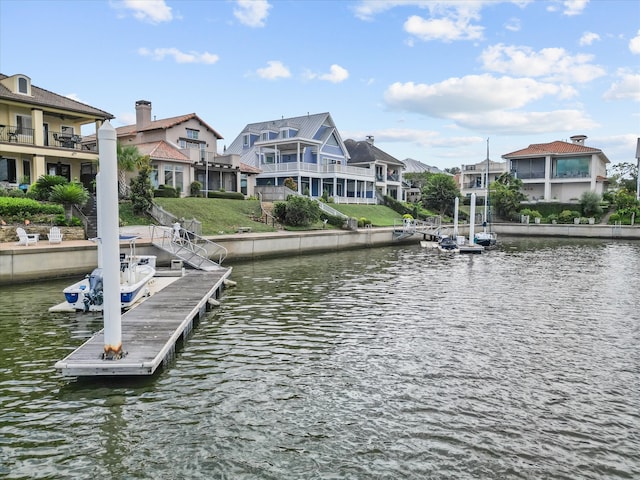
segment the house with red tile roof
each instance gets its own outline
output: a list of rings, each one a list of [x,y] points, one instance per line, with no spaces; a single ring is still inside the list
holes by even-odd
[[[191,182],[197,181],[202,183],[204,193],[215,190],[241,191],[241,170],[240,157],[236,155],[217,154],[217,141],[223,138],[220,134],[197,115],[193,113],[156,120],[152,118],[152,105],[150,101],[140,100],[135,103],[136,113],[136,124],[116,128],[118,142],[122,145],[136,145],[141,154],[150,156],[152,168],[151,179],[152,184],[156,189],[161,185],[167,185],[179,190],[182,196],[189,195]]]
[[[508,171],[523,182],[523,193],[532,201],[544,201],[577,202],[584,191],[590,191],[603,195],[607,183],[606,168],[610,161],[601,149],[585,146],[586,135],[575,135],[570,138],[571,142],[561,141],[539,144],[532,144],[525,148],[501,156],[509,163]]]

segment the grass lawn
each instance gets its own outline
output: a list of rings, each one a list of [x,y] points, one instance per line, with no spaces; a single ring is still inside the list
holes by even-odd
[[[384,205],[365,205],[343,204],[328,204],[333,208],[346,215],[357,219],[364,217],[371,221],[372,225],[377,227],[394,226],[394,221],[399,224],[402,220],[402,215],[390,208]]]
[[[223,233],[235,233],[238,227],[251,227],[253,232],[272,232],[276,229],[263,223],[252,220],[252,216],[260,216],[260,208],[259,201],[255,200],[212,199],[189,197],[185,198],[169,198],[160,197],[153,199],[158,205],[179,218],[190,219],[195,218],[202,223],[202,235],[215,235]],[[330,204],[330,206],[350,217],[358,218],[365,217],[371,221],[374,226],[394,226],[394,222],[401,222],[401,215],[390,208],[382,205],[360,205]],[[120,213],[120,219],[123,225],[146,225],[154,223],[153,219],[146,217],[139,217],[133,214],[130,203],[122,202],[119,207]],[[289,230],[309,230],[327,228],[331,228],[330,224],[326,226],[321,223],[307,227],[291,228]]]

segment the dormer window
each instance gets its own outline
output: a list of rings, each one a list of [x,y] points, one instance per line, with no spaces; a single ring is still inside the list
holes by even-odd
[[[24,94],[28,94],[28,83],[27,79],[23,77],[19,77],[18,80],[18,93]]]

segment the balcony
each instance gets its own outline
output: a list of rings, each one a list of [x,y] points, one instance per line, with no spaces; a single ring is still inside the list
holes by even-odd
[[[40,146],[35,143],[34,129],[19,126],[7,125],[0,125],[0,142],[10,143],[20,145],[25,145]],[[44,146],[68,149],[73,150],[79,150],[83,149],[81,142],[82,138],[80,135],[63,132],[46,132],[44,139]],[[90,150],[89,146],[85,146],[83,150]]]

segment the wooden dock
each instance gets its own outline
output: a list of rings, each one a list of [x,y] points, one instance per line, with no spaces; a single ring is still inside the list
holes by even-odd
[[[122,345],[126,355],[120,360],[103,360],[104,338],[103,329],[65,358],[54,365],[65,376],[123,376],[152,375],[165,360],[173,356],[176,344],[181,338],[186,338],[194,326],[194,321],[200,319],[206,313],[210,298],[216,300],[220,295],[225,285],[225,281],[231,274],[231,269],[222,267],[214,271],[188,270],[184,276],[178,279],[133,309],[122,315]]]

